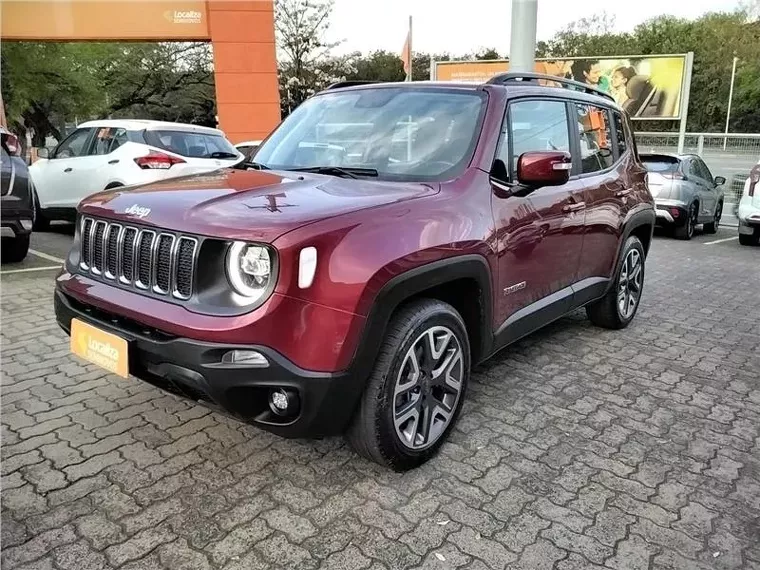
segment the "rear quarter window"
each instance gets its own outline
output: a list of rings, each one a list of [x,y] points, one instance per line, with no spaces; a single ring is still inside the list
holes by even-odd
[[[160,130],[149,130],[144,133],[145,141],[150,145],[190,158],[234,158],[240,155],[224,136],[184,131]]]

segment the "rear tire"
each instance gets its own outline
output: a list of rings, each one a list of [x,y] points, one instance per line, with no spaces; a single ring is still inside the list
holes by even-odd
[[[30,233],[12,238],[2,238],[1,248],[2,262],[18,263],[24,260],[27,256],[30,244]]]
[[[741,245],[752,246],[756,246],[760,244],[760,235],[756,234],[739,234],[739,242]]]
[[[623,249],[612,286],[604,297],[586,306],[587,316],[594,325],[604,328],[613,329],[621,329],[627,327],[633,319],[638,309],[643,289],[645,270],[645,252],[641,241],[635,236],[631,236],[627,239]]]
[[[721,202],[717,204],[713,222],[704,224],[703,227],[704,232],[708,234],[716,234],[719,226],[721,217],[722,215],[723,203]]]
[[[41,209],[39,199],[35,190],[33,193],[34,208],[34,212],[33,231],[45,231],[49,230],[50,224],[50,220],[44,216]]]
[[[692,204],[689,208],[687,215],[687,220],[683,226],[675,228],[674,233],[675,237],[682,240],[689,240],[693,237],[697,216],[697,209],[696,204]]]
[[[470,372],[470,348],[465,324],[456,310],[448,304],[432,299],[422,299],[410,303],[399,309],[390,321],[372,372],[346,435],[348,442],[359,455],[396,471],[404,471],[419,466],[435,454],[455,424],[463,403]]]

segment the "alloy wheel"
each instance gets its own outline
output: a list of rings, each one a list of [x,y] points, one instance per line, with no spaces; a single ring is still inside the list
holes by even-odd
[[[637,307],[642,289],[643,266],[642,259],[640,252],[635,249],[630,249],[626,256],[621,269],[618,287],[618,308],[621,315],[626,319],[631,318]]]
[[[464,373],[464,365],[462,349],[458,337],[446,326],[432,326],[419,335],[405,355],[395,383],[392,410],[395,429],[401,443],[409,449],[422,450],[431,446],[440,438],[451,422],[460,398]]]

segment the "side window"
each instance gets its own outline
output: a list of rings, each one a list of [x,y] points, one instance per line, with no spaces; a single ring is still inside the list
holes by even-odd
[[[624,128],[624,123],[621,115],[614,110],[612,114],[614,123],[616,136],[616,142],[618,150],[618,157],[622,156],[626,152],[627,148],[626,136]]]
[[[702,177],[702,173],[701,173],[696,160],[691,159],[687,161],[686,172],[687,176],[697,177],[700,178]]]
[[[109,154],[118,148],[122,144],[127,141],[127,135],[124,129],[109,127],[104,127],[96,129],[95,139],[89,154],[92,155],[105,155]]]
[[[581,173],[585,174],[600,171],[612,166],[614,159],[611,149],[611,131],[607,111],[596,106],[576,103],[577,124],[576,128],[578,132],[581,163]]]
[[[713,182],[713,177],[709,169],[705,163],[701,159],[697,159],[697,160],[701,174],[701,176],[706,182],[711,183]]]
[[[509,138],[512,144],[511,155],[505,162],[510,169],[510,173],[515,173],[519,156],[525,152],[538,151],[570,151],[568,129],[567,108],[564,101],[536,100],[519,101],[510,105],[509,110],[509,132],[500,145],[498,156],[503,159],[509,156],[506,143]]]
[[[53,158],[69,158],[78,157],[86,154],[87,148],[87,143],[93,129],[89,128],[76,130],[59,144],[56,150]]]

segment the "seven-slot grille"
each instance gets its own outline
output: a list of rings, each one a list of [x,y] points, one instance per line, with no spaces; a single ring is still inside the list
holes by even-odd
[[[197,239],[172,233],[141,228],[83,217],[80,228],[81,234],[80,269],[109,280],[117,280],[122,284],[164,295],[170,294],[178,299],[188,299],[192,294],[195,260],[198,243]]]

